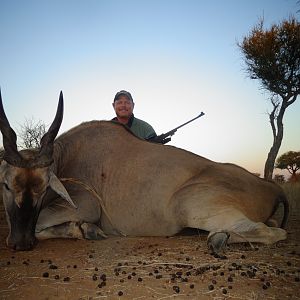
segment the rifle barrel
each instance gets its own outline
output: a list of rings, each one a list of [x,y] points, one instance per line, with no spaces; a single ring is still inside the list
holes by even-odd
[[[192,119],[188,121],[181,125],[180,125],[173,130],[176,130],[182,127],[195,120],[199,118],[205,114],[203,113],[202,111],[199,115]]]

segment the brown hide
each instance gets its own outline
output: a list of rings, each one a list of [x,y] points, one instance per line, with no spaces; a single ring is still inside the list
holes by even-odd
[[[222,216],[223,211],[233,208],[253,221],[258,222],[265,222],[272,214],[279,199],[283,194],[280,188],[274,183],[263,180],[236,165],[217,163],[184,150],[169,146],[150,143],[136,137],[121,125],[104,121],[92,121],[78,126],[63,134],[55,141],[54,152],[54,172],[60,178],[70,177],[78,179],[93,187],[102,199],[112,224],[108,220],[104,214],[101,218],[101,226],[106,233],[113,233],[113,228],[127,235],[168,235],[176,233],[183,227],[189,225],[188,213],[182,212],[192,206],[199,216],[198,228],[210,230],[212,225],[205,222],[201,223],[201,218],[207,218],[220,214],[223,219],[230,219],[230,215]],[[94,201],[88,202],[89,194],[84,197],[81,193],[73,192],[71,186],[69,190],[72,199],[81,207],[86,206],[76,214],[89,215],[88,208]],[[89,221],[96,221],[95,215]],[[187,203],[184,209],[183,201]]]

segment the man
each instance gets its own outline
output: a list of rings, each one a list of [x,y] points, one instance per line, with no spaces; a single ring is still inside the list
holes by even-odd
[[[148,140],[154,140],[157,135],[151,125],[146,122],[135,117],[133,113],[134,105],[133,99],[130,93],[124,90],[121,90],[115,95],[113,104],[112,104],[116,114],[116,117],[111,120],[113,120],[123,124],[127,125],[135,135],[143,139]]]

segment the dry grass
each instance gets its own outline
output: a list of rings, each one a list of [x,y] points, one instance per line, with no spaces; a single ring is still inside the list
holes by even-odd
[[[290,204],[290,209],[291,213],[294,213],[300,210],[300,182],[287,182],[283,184],[282,183],[282,188],[283,188],[286,194]]]

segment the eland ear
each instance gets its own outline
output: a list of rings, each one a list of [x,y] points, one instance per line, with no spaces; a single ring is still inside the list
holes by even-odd
[[[73,201],[65,188],[61,182],[53,172],[51,172],[49,183],[50,186],[52,190],[62,197],[64,199],[72,206],[77,209],[77,207]]]

